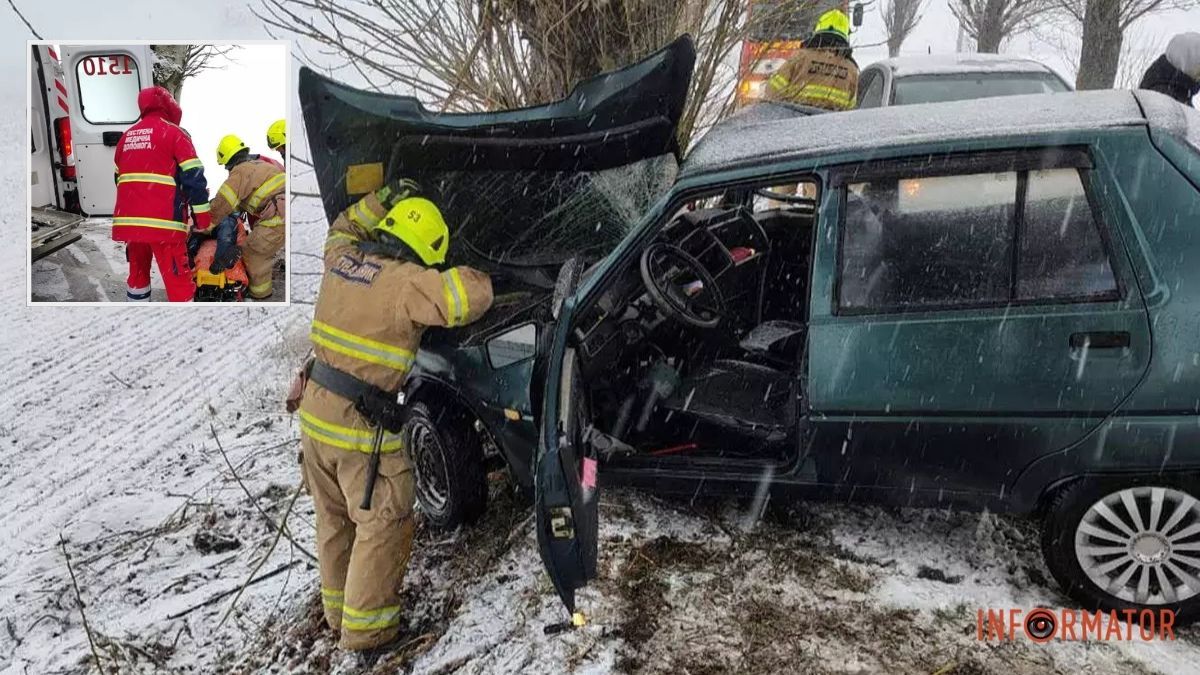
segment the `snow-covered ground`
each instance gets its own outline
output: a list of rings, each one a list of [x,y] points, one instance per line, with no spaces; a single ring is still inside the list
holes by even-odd
[[[126,300],[126,277],[128,270],[123,244],[113,241],[111,237],[111,219],[107,218],[87,219],[79,225],[80,240],[33,263],[30,287],[30,297],[35,302],[60,301],[104,301],[117,302]],[[158,271],[156,267],[152,270],[151,301],[162,302],[166,300],[165,291]]]

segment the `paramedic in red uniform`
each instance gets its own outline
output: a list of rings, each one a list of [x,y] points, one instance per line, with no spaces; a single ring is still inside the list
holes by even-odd
[[[193,226],[201,231],[210,225],[207,187],[202,164],[187,133],[178,126],[182,115],[179,105],[165,88],[154,86],[140,91],[138,101],[141,117],[120,138],[115,153],[117,192],[113,221],[113,240],[125,242],[128,264],[127,299],[131,301],[149,301],[151,260],[155,260],[164,283],[168,300],[172,302],[192,301],[195,287],[186,247],[188,231],[188,205],[194,214]]]

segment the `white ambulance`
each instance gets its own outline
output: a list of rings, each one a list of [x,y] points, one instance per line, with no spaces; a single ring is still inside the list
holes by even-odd
[[[138,119],[137,92],[152,85],[153,55],[149,45],[107,45],[61,46],[33,43],[29,49],[31,150],[30,170],[31,256],[34,261],[79,240],[78,225],[87,217],[104,217],[113,214],[116,191],[114,176],[114,151],[122,133]]]

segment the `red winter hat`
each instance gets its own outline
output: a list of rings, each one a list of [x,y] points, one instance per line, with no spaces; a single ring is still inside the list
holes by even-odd
[[[182,115],[181,108],[169,91],[159,85],[140,90],[138,97],[139,110],[143,116],[152,112],[158,112],[168,121],[176,125],[180,123]]]

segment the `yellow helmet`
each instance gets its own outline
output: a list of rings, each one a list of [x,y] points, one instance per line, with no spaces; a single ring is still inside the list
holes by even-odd
[[[230,134],[223,137],[218,144],[216,153],[218,164],[224,166],[239,152],[247,147],[239,137],[232,134]]]
[[[436,265],[444,262],[449,243],[449,230],[438,207],[431,201],[422,197],[407,197],[397,202],[374,228],[378,232],[386,233],[400,240],[415,252],[426,265]]]
[[[839,9],[833,9],[824,13],[820,16],[814,29],[814,33],[833,33],[847,39],[850,31],[850,20],[846,13]]]
[[[286,145],[287,141],[286,134],[286,123],[284,119],[279,119],[269,126],[266,133],[266,138],[268,147],[273,150],[277,150],[281,147]]]

